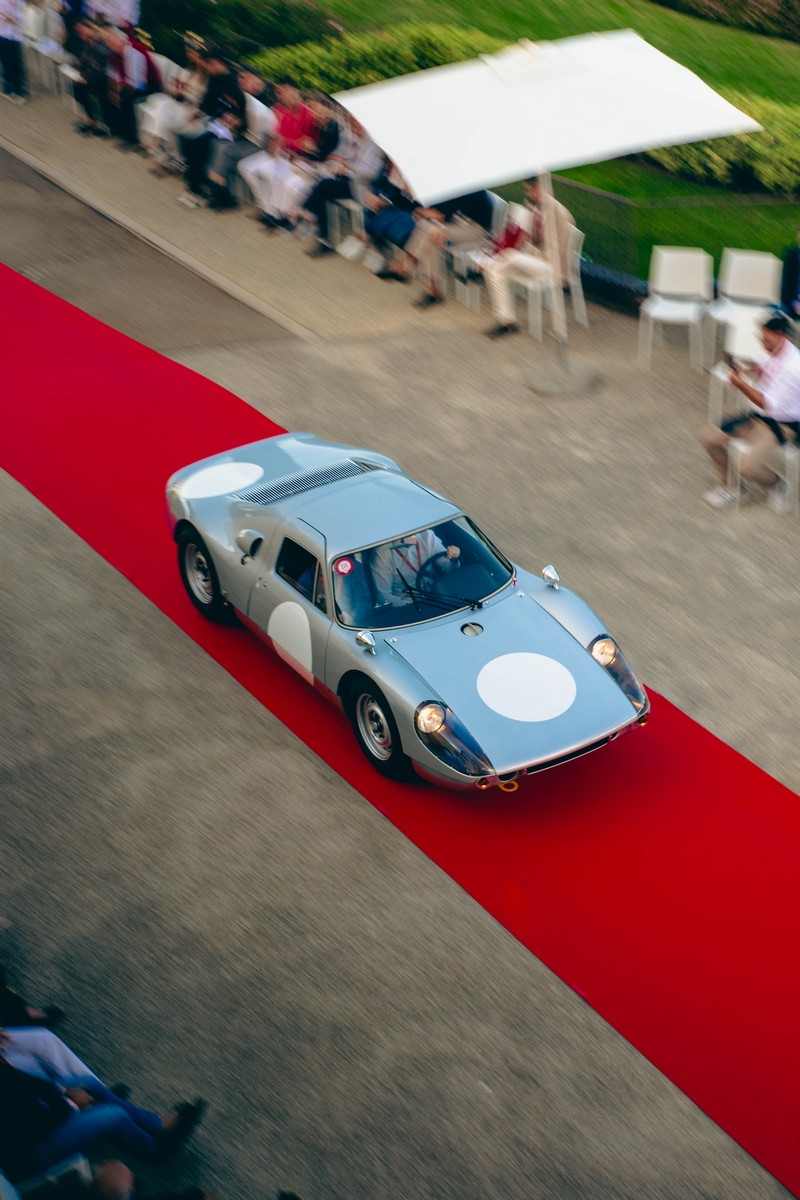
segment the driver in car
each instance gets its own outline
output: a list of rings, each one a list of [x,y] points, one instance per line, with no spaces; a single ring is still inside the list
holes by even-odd
[[[454,545],[445,546],[434,530],[428,529],[380,546],[376,550],[372,566],[372,574],[379,602],[397,606],[409,603],[410,598],[408,589],[421,586],[418,581],[420,569],[433,558],[440,555],[426,573],[438,571],[444,572],[452,570],[459,565],[460,548]]]

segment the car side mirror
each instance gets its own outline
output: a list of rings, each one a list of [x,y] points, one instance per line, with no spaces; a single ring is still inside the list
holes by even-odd
[[[542,576],[545,582],[555,590],[558,590],[560,578],[553,565],[547,565],[542,572]]]
[[[356,635],[355,639],[356,643],[360,648],[368,650],[373,656],[376,652],[376,643],[373,634],[367,630],[360,630]]]
[[[250,530],[241,530],[236,537],[236,543],[238,547],[243,553],[241,560],[241,565],[244,565],[248,558],[253,559],[257,553],[263,540],[263,536],[256,531]]]

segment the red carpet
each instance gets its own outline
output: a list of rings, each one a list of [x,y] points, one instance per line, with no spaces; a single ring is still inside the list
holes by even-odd
[[[0,267],[0,307],[4,344],[0,422],[0,464],[123,574],[277,715],[524,944],[560,976],[782,1182],[800,1196],[800,1036],[798,1029],[800,914],[800,808],[797,797],[656,695],[649,728],[594,755],[527,782],[516,795],[461,798],[426,787],[387,784],[363,762],[339,715],[244,632],[207,626],[184,597],[166,527],[163,491],[169,473],[195,459],[280,430],[228,392],[112,331],[6,269]],[[315,718],[297,722],[298,700]]]

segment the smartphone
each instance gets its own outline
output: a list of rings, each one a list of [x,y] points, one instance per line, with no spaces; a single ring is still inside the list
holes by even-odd
[[[737,364],[733,356],[727,352],[723,352],[723,360],[728,368],[732,370],[737,369]]]

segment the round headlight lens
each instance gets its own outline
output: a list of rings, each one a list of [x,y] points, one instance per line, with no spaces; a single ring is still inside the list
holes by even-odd
[[[609,638],[599,638],[593,644],[591,648],[591,652],[596,661],[603,667],[609,666],[614,660],[617,654],[617,646],[613,639]]]
[[[416,724],[419,731],[428,734],[433,734],[439,732],[445,724],[445,709],[438,703],[428,703],[421,706],[416,712]]]

